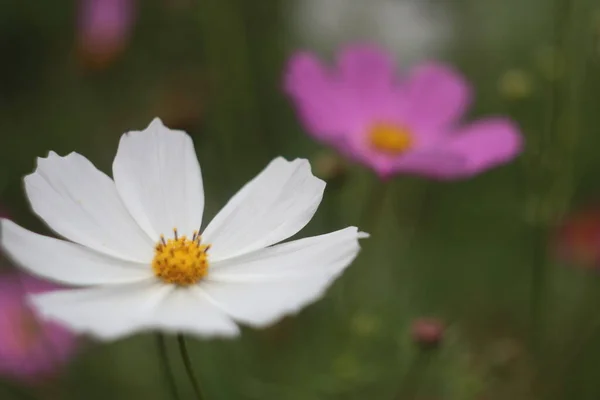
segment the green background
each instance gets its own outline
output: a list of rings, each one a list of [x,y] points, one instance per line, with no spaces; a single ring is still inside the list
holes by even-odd
[[[313,235],[357,224],[372,235],[357,260],[321,301],[265,330],[244,329],[239,340],[190,340],[192,360],[207,399],[408,399],[600,399],[600,285],[597,271],[557,262],[553,256],[556,226],[574,210],[594,203],[600,188],[600,100],[600,3],[596,0],[459,0],[442,2],[455,16],[455,36],[441,58],[465,73],[476,87],[476,101],[469,117],[506,113],[518,121],[526,138],[526,150],[515,162],[465,181],[439,183],[416,177],[398,176],[385,186],[366,168],[343,163],[334,175],[327,163],[338,162],[333,151],[310,140],[281,91],[281,73],[287,57],[301,44],[288,27],[289,3],[283,0],[190,0],[179,8],[157,0],[140,0],[135,30],[125,52],[105,69],[87,69],[76,52],[76,8],[74,2],[2,0],[0,16],[0,203],[19,224],[38,232],[49,232],[27,207],[21,178],[33,170],[36,157],[53,150],[62,155],[75,150],[109,173],[119,136],[125,131],[143,128],[157,115],[169,126],[192,134],[204,174],[208,216],[214,215],[234,192],[276,156],[310,158],[316,174],[328,180],[324,202],[302,235]],[[153,332],[110,343],[85,343],[79,355],[56,381],[24,391],[39,399],[169,399]],[[448,325],[442,346],[424,354],[411,340],[410,323],[421,316],[438,317]],[[168,342],[172,363],[183,398],[193,398],[173,338]],[[332,49],[318,50],[325,59],[332,56]]]

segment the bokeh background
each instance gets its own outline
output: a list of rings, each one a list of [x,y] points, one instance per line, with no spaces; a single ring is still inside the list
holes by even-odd
[[[359,257],[323,300],[265,330],[245,329],[239,340],[191,340],[192,359],[207,399],[366,399],[594,399],[600,398],[600,273],[600,4],[599,0],[95,0],[26,2],[0,1],[0,205],[3,214],[34,231],[51,234],[29,209],[21,179],[34,169],[35,159],[53,150],[63,155],[76,150],[108,174],[121,133],[144,128],[157,115],[170,127],[191,133],[204,173],[208,212],[212,216],[234,192],[276,156],[310,158],[315,174],[328,181],[324,202],[303,235],[316,234],[356,224],[372,234]],[[287,57],[302,47],[330,59],[338,46],[356,41],[374,41],[394,53],[402,69],[431,58],[453,64],[474,83],[477,98],[470,115],[507,114],[519,122],[526,140],[525,152],[514,162],[465,181],[443,183],[400,175],[384,186],[370,171],[344,160],[306,135],[281,87],[282,73]],[[153,332],[106,344],[81,339],[78,354],[48,378],[24,382],[5,377],[0,380],[0,399],[169,399]],[[415,320],[432,317],[445,327],[438,346],[425,350],[415,342]],[[183,398],[193,398],[174,342],[168,341],[171,361]],[[4,318],[1,329],[26,329]],[[12,269],[5,259],[0,273]]]

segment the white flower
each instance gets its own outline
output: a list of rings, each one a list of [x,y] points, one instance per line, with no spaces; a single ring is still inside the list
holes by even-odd
[[[36,171],[25,178],[25,188],[33,209],[54,231],[70,241],[37,235],[5,219],[1,221],[2,246],[14,261],[33,274],[64,284],[83,287],[33,296],[31,302],[42,317],[62,324],[76,331],[107,340],[150,329],[191,333],[203,336],[234,336],[240,334],[237,322],[257,327],[264,326],[318,299],[337,276],[352,262],[359,250],[358,238],[369,236],[351,227],[327,234],[273,245],[294,235],[310,221],[322,198],[325,183],[312,175],[307,160],[288,161],[278,157],[236,194],[201,232],[204,196],[201,173],[191,138],[185,132],[167,129],[158,118],[146,130],[130,132],[122,136],[113,165],[114,182],[77,152],[61,157],[52,152],[45,158],[39,159]]]
[[[293,33],[303,45],[317,48],[334,49],[351,41],[371,41],[379,44],[395,54],[403,65],[408,65],[426,58],[433,58],[451,42],[453,31],[452,16],[447,8],[424,0],[294,0],[288,12]]]

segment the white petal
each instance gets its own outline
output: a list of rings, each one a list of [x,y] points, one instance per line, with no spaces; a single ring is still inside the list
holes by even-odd
[[[302,277],[310,277],[316,275],[326,275],[338,273],[352,261],[360,249],[358,239],[367,238],[368,234],[361,232],[355,227],[347,227],[347,228],[321,235],[301,239],[273,246],[234,258],[216,262],[211,262],[209,271],[208,280],[223,282],[254,282],[291,280]]]
[[[57,291],[30,296],[30,302],[42,318],[56,322],[77,333],[87,333],[97,338],[107,340],[129,335],[145,329],[149,320],[160,302],[165,299],[173,287],[161,284],[153,279],[142,283],[126,285],[112,285],[108,286],[82,289]]]
[[[134,131],[124,134],[121,138],[113,166],[113,173],[117,189],[129,211],[138,223],[156,242],[160,234],[172,237],[173,229],[177,228],[180,234],[191,236],[193,232],[200,229],[204,205],[204,194],[200,168],[191,138],[183,131],[167,129],[157,117],[144,131]]]
[[[135,285],[118,285],[88,289],[55,292],[31,297],[32,303],[42,317],[55,321],[78,333],[86,333],[103,340],[113,340],[142,331],[153,330],[196,334],[202,336],[234,336],[239,334],[239,328],[229,317],[209,302],[203,294],[198,291],[197,287],[187,288],[177,288],[172,285],[166,285],[153,280]]]
[[[185,288],[178,288],[171,292],[168,297],[164,301],[160,303],[153,318],[153,326],[163,331],[174,332],[185,332],[204,337],[211,337],[215,336],[230,337],[239,335],[239,328],[231,318],[212,302],[198,286],[193,286]]]
[[[27,230],[6,219],[1,219],[0,224],[0,231],[2,248],[14,262],[33,274],[64,284],[75,285],[92,285],[136,282],[153,276],[149,265],[121,260],[95,251],[80,245],[53,238],[40,235]]]
[[[235,319],[254,326],[265,326],[288,314],[296,312],[306,305],[318,299],[341,272],[353,261],[359,250],[358,238],[363,235],[354,227],[345,229],[324,235],[298,240],[257,251],[253,253],[211,265],[209,276],[200,285],[216,304]]]
[[[202,241],[211,244],[210,257],[211,261],[226,259],[272,245],[295,234],[310,221],[322,199],[325,183],[311,174],[310,165],[307,160],[297,159],[290,162],[280,157],[275,159],[256,177],[245,185],[225,206],[210,223],[202,234]]]
[[[94,167],[92,163],[84,157],[76,153],[61,157],[51,151],[47,158],[39,158],[36,170],[24,179],[26,192],[33,209],[54,231],[68,239],[107,254],[128,260],[144,262],[151,259],[153,242],[139,227],[124,206],[117,192],[114,182],[106,175]]]

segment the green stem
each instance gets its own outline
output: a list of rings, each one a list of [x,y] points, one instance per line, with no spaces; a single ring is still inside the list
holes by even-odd
[[[221,141],[224,161],[229,180],[233,184],[242,183],[237,181],[241,176],[235,166],[244,164],[249,170],[259,170],[270,157],[269,147],[271,143],[265,135],[264,124],[260,117],[260,108],[256,85],[254,79],[245,18],[243,7],[244,1],[236,0],[203,0],[198,3],[199,20],[202,33],[201,43],[207,78],[210,83],[207,94],[210,99],[207,105],[206,127],[209,134]]]
[[[581,381],[581,371],[586,367],[585,360],[592,350],[596,339],[600,336],[600,319],[593,319],[593,316],[596,314],[594,309],[590,314],[589,307],[586,307],[582,319],[584,323],[592,319],[591,325],[587,329],[582,327],[583,323],[575,324],[576,328],[573,337],[578,337],[574,344],[574,350],[571,345],[569,348],[571,352],[563,356],[564,364],[562,376],[563,379],[556,379],[557,383],[561,383],[563,387],[560,391],[560,386],[556,388],[557,398],[569,398],[569,384],[576,384]],[[585,296],[585,300],[589,300],[589,296]]]
[[[546,229],[544,226],[536,226],[534,229],[534,237],[531,280],[530,316],[532,327],[532,345],[536,347],[541,345],[541,341],[543,334],[543,323],[544,325],[543,311],[546,261],[547,252]]]
[[[554,69],[558,70],[564,66],[564,75],[550,86],[549,101],[547,108],[547,127],[538,138],[537,148],[531,185],[535,202],[535,212],[533,232],[534,248],[532,263],[531,309],[532,343],[542,356],[539,346],[543,345],[543,324],[544,289],[546,277],[548,233],[568,208],[573,189],[573,165],[575,161],[575,152],[579,138],[579,118],[583,77],[585,73],[585,52],[581,52],[582,32],[584,24],[580,23],[582,16],[581,2],[573,0],[555,0],[556,10],[553,41],[557,52]]]
[[[168,353],[166,343],[166,337],[162,334],[157,334],[157,343],[159,355],[159,363],[166,379],[169,389],[172,398],[176,400],[180,400],[174,375],[169,363]]]
[[[398,225],[402,231],[402,239],[399,247],[402,252],[404,257],[410,256],[411,247],[416,241],[417,233],[423,226],[427,209],[429,207],[431,195],[431,183],[419,183],[413,187],[401,187],[403,193],[396,196],[401,200],[395,202],[396,219]],[[394,268],[392,279],[398,282],[412,282],[402,292],[405,297],[407,304],[417,300],[422,293],[429,293],[424,285],[428,280],[421,279],[423,269],[413,267],[404,268]]]
[[[403,227],[405,232],[404,241],[404,247],[409,248],[417,232],[424,222],[425,212],[430,203],[431,193],[431,187],[430,183],[423,183],[412,189],[412,196],[409,197],[403,196],[398,205],[405,206],[401,204],[405,199],[408,201],[410,208],[408,215],[404,212],[406,209],[401,210],[397,208],[397,218],[399,226]],[[404,193],[410,192],[410,187],[408,190],[404,190]]]
[[[330,230],[334,230],[339,229],[339,225],[341,221],[341,212],[340,208],[342,204],[343,191],[341,186],[329,191],[329,196],[326,196],[325,203],[326,210],[325,217],[325,226]],[[334,306],[338,317],[345,318],[347,312],[346,305],[346,295],[347,289],[345,286],[347,281],[343,279],[339,279],[333,290],[332,290],[334,302]]]
[[[341,207],[343,203],[343,196],[344,192],[343,188],[343,184],[339,183],[335,185],[328,183],[328,195],[324,196],[325,216],[324,225],[330,230],[334,230],[338,229],[342,221],[341,214]]]
[[[388,186],[388,184],[379,180],[374,180],[373,186],[366,196],[367,197],[365,205],[361,213],[358,225],[359,230],[372,234],[377,227],[381,214],[382,216],[383,205]],[[336,294],[335,296],[336,308],[341,316],[345,315],[346,293],[352,293],[352,289],[348,287],[348,277],[344,280],[341,280],[336,286]]]
[[[197,400],[203,400],[204,398],[201,392],[199,383],[195,376],[186,343],[185,339],[183,335],[179,334],[177,337],[178,342],[185,369],[188,376],[193,389]]]
[[[383,182],[379,180],[375,180],[372,188],[367,196],[367,201],[361,214],[359,229],[369,233],[373,233],[372,231],[376,229],[383,210],[384,202],[389,185],[387,182]]]
[[[430,363],[432,356],[431,350],[420,350],[412,361],[410,366],[402,380],[399,388],[394,398],[396,400],[408,400],[414,398],[418,393],[421,380],[419,379],[426,371]]]

